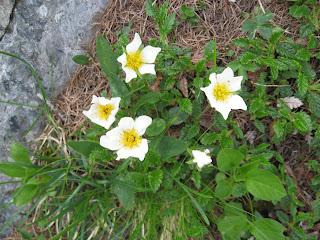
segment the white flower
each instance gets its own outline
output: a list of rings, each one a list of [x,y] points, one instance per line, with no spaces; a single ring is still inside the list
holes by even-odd
[[[161,50],[161,48],[154,47],[150,46],[147,46],[142,49],[142,42],[140,37],[138,33],[135,33],[135,37],[134,37],[133,41],[126,46],[126,52],[121,55],[121,56],[116,60],[122,64],[122,68],[126,74],[126,78],[125,80],[128,84],[132,79],[136,78],[138,74],[147,74],[147,73],[156,75],[155,69],[155,65],[154,63],[157,55]]]
[[[93,122],[107,129],[109,129],[115,120],[115,116],[117,113],[119,109],[119,104],[121,99],[120,97],[112,98],[110,100],[103,97],[98,97],[94,95],[93,95],[90,109],[87,111],[83,111],[83,114],[87,117]]]
[[[142,136],[145,132],[148,127],[152,122],[152,119],[148,116],[141,116],[135,119],[128,117],[121,118],[119,122],[117,127],[109,131],[105,135],[100,138],[100,145],[104,147],[113,151],[117,151],[117,160],[124,159],[131,157],[135,157],[142,161],[148,151],[148,144],[147,139],[142,138]]]
[[[194,158],[192,161],[197,164],[197,165],[200,169],[206,165],[210,164],[212,161],[211,157],[209,155],[210,151],[207,149],[204,151],[194,150],[193,149],[192,154]]]
[[[232,69],[228,67],[220,74],[212,73],[209,77],[211,84],[205,88],[201,88],[202,91],[204,91],[207,97],[212,108],[214,108],[218,111],[223,115],[224,119],[227,119],[230,111],[233,109],[238,109],[247,110],[247,107],[243,99],[238,95],[234,93],[241,89],[241,82],[243,78],[242,76],[235,77]]]

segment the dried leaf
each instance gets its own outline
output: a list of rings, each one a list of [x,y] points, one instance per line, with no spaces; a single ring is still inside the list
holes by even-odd
[[[160,85],[163,78],[161,77],[163,76],[158,75],[156,80],[153,85],[149,87],[151,91],[159,91],[160,89]]]
[[[255,131],[248,131],[245,135],[245,137],[248,141],[250,144],[254,144],[254,142],[257,136],[257,132]]]
[[[187,98],[189,96],[188,91],[188,82],[185,76],[183,76],[180,81],[179,88],[183,95],[183,96]]]
[[[299,99],[295,97],[284,97],[286,98],[282,98],[282,99],[290,109],[293,109],[301,107],[303,104],[303,102]]]
[[[192,57],[192,63],[196,64],[198,62],[202,59],[203,55],[203,51],[201,50],[197,50]]]

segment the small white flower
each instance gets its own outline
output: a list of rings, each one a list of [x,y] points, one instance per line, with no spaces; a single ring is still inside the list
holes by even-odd
[[[207,149],[204,151],[194,150],[193,149],[192,154],[194,158],[192,161],[193,162],[197,164],[197,165],[200,169],[206,165],[210,164],[212,161],[211,157],[209,155],[210,151]]]
[[[122,64],[122,68],[126,74],[126,78],[125,80],[127,83],[138,76],[138,74],[147,74],[147,73],[151,74],[156,75],[155,69],[155,65],[154,63],[157,55],[161,50],[161,48],[149,46],[147,46],[142,49],[142,42],[140,37],[138,33],[135,33],[135,37],[134,37],[133,41],[126,46],[126,52],[121,55],[121,56],[116,60]]]
[[[212,108],[214,108],[221,113],[225,120],[227,119],[229,114],[232,109],[238,109],[247,110],[247,107],[244,101],[239,95],[235,94],[235,92],[241,89],[241,82],[243,78],[242,76],[235,77],[232,69],[228,67],[220,74],[214,73],[210,74],[209,78],[211,82],[209,86],[200,89],[206,93],[206,95]]]
[[[121,118],[119,122],[117,127],[109,131],[105,135],[100,138],[100,145],[104,147],[113,151],[117,151],[117,160],[124,159],[131,157],[135,157],[142,161],[143,161],[145,156],[148,151],[148,144],[147,139],[142,138],[142,136],[145,132],[148,127],[152,122],[152,119],[148,116],[143,115],[135,119],[128,117]]]
[[[103,97],[98,97],[94,95],[93,94],[91,105],[89,110],[87,111],[83,111],[83,114],[87,117],[93,122],[107,129],[109,129],[115,120],[115,116],[117,113],[119,109],[119,104],[121,99],[120,97],[112,98],[110,100]]]

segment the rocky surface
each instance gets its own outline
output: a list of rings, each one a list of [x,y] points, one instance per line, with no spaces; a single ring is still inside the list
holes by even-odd
[[[0,50],[14,53],[22,57],[32,64],[41,74],[47,95],[51,98],[55,96],[64,84],[76,66],[70,58],[81,51],[81,47],[90,37],[90,30],[96,15],[105,8],[107,0],[17,0],[16,4],[11,0],[0,0]],[[40,91],[35,80],[27,68],[21,62],[9,57],[0,55],[0,121],[1,125],[0,132],[0,156],[2,161],[7,159],[10,144],[15,141],[21,141],[26,142],[33,139],[41,129],[42,116],[37,108],[33,108],[23,105],[38,105],[41,101],[38,96]],[[8,232],[7,225],[16,218],[12,210],[13,206],[9,204],[11,198],[9,194],[13,186],[0,185],[0,240],[2,235]],[[0,181],[7,179],[0,176]],[[14,102],[14,105],[3,102]]]
[[[0,0],[0,39],[1,39],[3,35],[4,35],[10,21],[10,19],[15,2],[14,0]]]

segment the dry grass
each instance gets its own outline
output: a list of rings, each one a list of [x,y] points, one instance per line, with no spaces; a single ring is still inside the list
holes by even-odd
[[[244,34],[241,30],[241,26],[245,18],[249,16],[255,9],[263,7],[266,10],[270,9],[275,14],[274,23],[283,28],[290,34],[294,35],[296,31],[295,21],[288,15],[288,2],[281,0],[261,0],[261,6],[257,0],[241,0],[236,3],[232,3],[227,0],[204,0],[200,9],[199,1],[195,0],[170,0],[170,11],[177,13],[179,20],[179,9],[184,4],[195,7],[199,19],[199,24],[195,26],[182,22],[171,36],[177,45],[190,48],[194,51],[194,60],[202,56],[203,48],[208,41],[215,39],[217,42],[219,53],[219,62],[226,63],[225,53],[232,48],[231,44],[232,40],[240,37]],[[89,66],[79,67],[64,89],[58,97],[55,103],[55,114],[56,118],[60,124],[68,133],[72,133],[80,128],[84,121],[82,111],[87,108],[90,103],[92,95],[108,89],[108,82],[101,72],[97,63],[95,61]],[[100,21],[95,24],[96,31],[96,35],[101,34],[105,35],[111,42],[115,42],[117,38],[117,34],[122,28],[131,24],[131,34],[138,32],[142,37],[144,41],[158,36],[155,24],[144,12],[144,0],[113,0],[108,6]],[[95,43],[93,39],[87,50],[94,59],[95,51]]]

